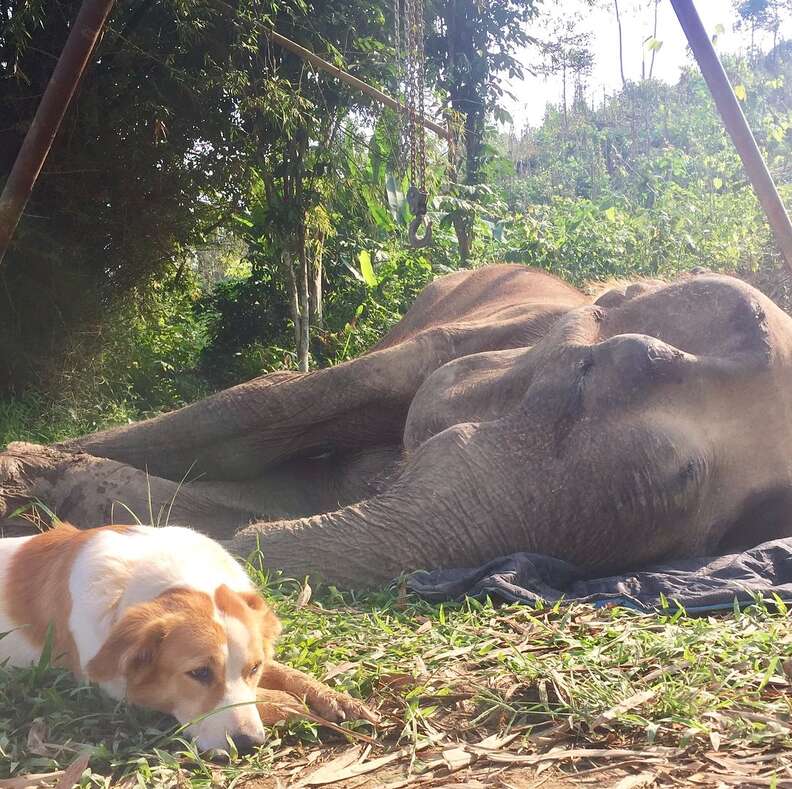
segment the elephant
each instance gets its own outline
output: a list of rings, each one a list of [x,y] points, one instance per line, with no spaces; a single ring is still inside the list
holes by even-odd
[[[264,375],[162,416],[50,446],[14,443],[0,457],[0,513],[6,516],[36,498],[82,528],[136,516],[190,525],[225,542],[240,556],[257,553],[264,565],[300,577],[311,574],[346,587],[375,586],[413,570],[477,566],[499,556],[524,551],[561,557],[593,575],[611,574],[670,559],[729,552],[792,533],[792,318],[756,289],[737,278],[700,271],[670,281],[652,280],[613,284],[594,299],[551,275],[516,264],[498,264],[441,276],[426,287],[400,322],[371,350],[352,361],[307,373],[282,372]]]

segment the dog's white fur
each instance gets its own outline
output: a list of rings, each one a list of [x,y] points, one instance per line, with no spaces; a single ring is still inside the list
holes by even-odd
[[[77,650],[82,673],[104,645],[114,625],[132,605],[153,600],[168,589],[183,587],[205,593],[214,601],[216,591],[221,584],[238,593],[255,592],[254,587],[241,566],[216,542],[188,528],[134,526],[123,532],[100,529],[78,549],[68,580],[68,589],[72,602],[68,625]],[[244,735],[258,742],[264,740],[264,729],[255,704],[255,689],[241,677],[251,634],[239,619],[226,615],[215,605],[215,618],[226,633],[225,693],[215,711],[195,723],[189,697],[174,709],[174,715],[183,724],[190,723],[188,731],[203,749],[227,747],[226,735]],[[12,665],[27,665],[40,659],[41,649],[11,617],[8,610],[8,575],[23,545],[37,537],[0,538],[0,635],[0,662],[7,660]],[[124,699],[127,683],[122,675],[99,684],[113,698]]]

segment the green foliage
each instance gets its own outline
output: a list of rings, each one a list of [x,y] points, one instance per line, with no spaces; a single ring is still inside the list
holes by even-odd
[[[430,5],[430,14],[437,22],[429,27],[426,45],[429,67],[435,71],[435,85],[447,95],[450,107],[457,116],[464,119],[465,169],[465,182],[471,184],[481,182],[484,153],[484,133],[486,120],[494,115],[503,121],[508,117],[501,103],[505,91],[500,78],[521,79],[524,73],[522,63],[515,56],[515,50],[528,44],[530,40],[526,31],[526,23],[536,15],[538,3],[533,0],[494,0],[484,3],[473,0],[434,0]]]
[[[743,171],[742,166],[716,112],[703,79],[693,70],[685,72],[675,86],[649,81],[630,85],[595,109],[577,103],[567,114],[550,107],[541,127],[501,143],[509,149],[515,169],[497,176],[510,207],[515,213],[507,229],[507,259],[546,268],[579,285],[612,277],[671,276],[695,266],[753,275],[760,269],[774,270],[780,262],[767,222]],[[789,92],[782,89],[792,77],[789,60],[774,52],[758,63],[735,59],[726,62],[735,84],[743,87],[745,108],[771,168],[782,181],[789,179],[792,156],[792,103]],[[789,199],[792,190],[782,185],[781,190]],[[789,45],[782,42],[777,50],[787,52]]]
[[[370,348],[403,316],[416,296],[437,273],[437,268],[422,251],[413,251],[392,243],[383,245],[373,255],[366,250],[371,266],[368,282],[363,273],[344,278],[328,300],[328,319],[327,330],[323,338],[326,348],[326,357],[330,363],[338,363],[356,357]]]
[[[384,2],[245,0],[236,3],[128,0],[117,4],[107,30],[65,120],[5,262],[0,308],[6,318],[0,327],[0,389],[21,389],[26,383],[58,382],[65,348],[80,343],[83,356],[97,351],[97,339],[123,303],[139,297],[151,283],[166,280],[186,246],[200,244],[213,227],[224,224],[248,199],[251,176],[260,165],[276,178],[289,140],[315,120],[334,115],[327,108],[360,108],[362,98],[336,81],[309,73],[299,59],[267,44],[264,31],[269,25],[370,79],[389,70],[383,55]],[[76,17],[81,0],[48,3],[0,0],[0,184],[10,168],[69,30],[65,22]],[[273,226],[291,227],[294,218],[284,209]]]
[[[100,338],[94,338],[101,350],[85,358],[79,343],[62,358],[60,382],[57,388],[39,391],[31,390],[21,396],[0,398],[0,447],[15,439],[46,443],[62,440],[131,421],[193,401],[209,392],[207,381],[200,373],[201,354],[210,340],[208,317],[195,309],[194,290],[177,285],[153,285],[146,293],[122,306]]]
[[[664,193],[652,209],[629,210],[615,205],[605,206],[584,198],[556,198],[549,203],[532,205],[505,229],[509,237],[505,259],[545,269],[580,287],[594,281],[633,277],[670,277],[700,265],[719,271],[756,270],[772,251],[773,241],[753,194],[747,187],[738,192],[715,195],[704,201],[680,188],[671,188]]]
[[[57,380],[65,347],[81,344],[83,355],[96,351],[95,339],[120,306],[152,281],[166,277],[182,246],[199,241],[205,229],[237,203],[246,186],[245,165],[258,140],[239,112],[265,67],[264,60],[250,55],[258,24],[293,4],[266,0],[243,0],[230,11],[209,0],[186,4],[179,0],[117,4],[104,37],[59,133],[4,265],[4,286],[0,295],[0,308],[7,318],[0,328],[0,388],[18,388],[32,380]],[[8,172],[69,30],[66,21],[76,18],[81,0],[33,3],[3,0],[0,10],[0,181]]]
[[[208,322],[209,340],[201,353],[200,370],[213,387],[221,387],[242,381],[283,366],[283,356],[276,351],[268,352],[268,347],[288,344],[286,333],[287,309],[283,284],[270,265],[254,265],[247,276],[237,275],[224,278],[202,297],[197,306],[199,314]]]

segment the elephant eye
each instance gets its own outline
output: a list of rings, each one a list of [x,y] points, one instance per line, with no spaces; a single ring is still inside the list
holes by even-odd
[[[258,662],[252,666],[249,672],[250,676],[255,676],[253,675],[257,674],[261,667],[261,662]]]
[[[212,672],[210,668],[205,666],[186,672],[189,677],[203,684],[209,684],[212,680]]]

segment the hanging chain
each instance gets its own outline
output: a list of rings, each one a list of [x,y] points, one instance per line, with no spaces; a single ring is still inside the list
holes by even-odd
[[[397,97],[401,95],[402,84],[405,78],[405,54],[402,48],[402,17],[401,0],[393,0],[394,30],[394,52],[395,56],[394,93]],[[395,164],[398,171],[406,159],[407,143],[407,133],[402,113],[396,113],[396,126],[393,137],[396,150]]]
[[[393,0],[394,30],[394,42],[395,62],[396,82],[397,92],[402,73],[402,60],[401,37],[401,15],[400,0]]]
[[[405,101],[407,117],[407,137],[409,156],[410,187],[406,196],[409,207],[414,217],[409,229],[411,244],[418,248],[431,244],[431,222],[427,223],[424,235],[421,239],[416,235],[416,231],[426,219],[428,196],[426,190],[426,153],[425,130],[422,122],[425,115],[425,89],[424,0],[403,0],[403,8],[405,52],[404,58],[405,72]]]
[[[414,0],[414,5],[416,36],[416,67],[417,71],[416,88],[418,101],[417,112],[422,120],[425,116],[425,71],[424,22],[424,5],[423,0]],[[426,131],[423,123],[417,123],[416,128],[417,135],[418,187],[420,191],[425,193],[426,189],[425,175],[426,167]]]
[[[405,69],[405,101],[407,112],[407,145],[409,157],[410,182],[415,183],[417,172],[416,127],[415,123],[417,96],[416,85],[418,74],[417,51],[417,32],[415,24],[415,10],[418,0],[404,0],[404,9]]]

